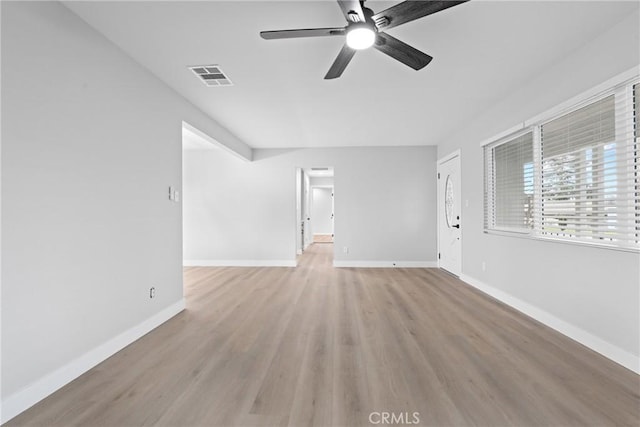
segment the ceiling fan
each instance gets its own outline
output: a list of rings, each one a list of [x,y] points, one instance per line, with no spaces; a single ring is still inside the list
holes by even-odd
[[[429,0],[419,1],[405,1],[378,13],[374,13],[371,9],[364,7],[364,0],[338,0],[339,5],[347,21],[347,27],[284,30],[274,31],[262,31],[260,34],[263,39],[275,39],[330,36],[346,36],[346,42],[324,78],[329,79],[340,77],[346,67],[357,51],[372,47],[414,69],[419,70],[426,66],[433,58],[384,32],[389,29],[460,4],[469,0],[455,1],[433,1]]]

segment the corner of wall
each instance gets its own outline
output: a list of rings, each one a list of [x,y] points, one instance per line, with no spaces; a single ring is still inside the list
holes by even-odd
[[[461,273],[460,279],[471,286],[511,307],[572,339],[615,362],[628,369],[636,373],[640,374],[640,357],[632,354],[608,342],[533,305],[519,299],[503,291],[489,285],[475,278]]]
[[[144,321],[79,357],[14,394],[3,399],[0,406],[0,423],[5,423],[62,387],[124,348],[181,312],[185,309],[185,302],[183,298],[167,307]]]

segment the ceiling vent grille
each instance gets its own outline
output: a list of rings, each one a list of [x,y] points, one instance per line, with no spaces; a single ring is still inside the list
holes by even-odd
[[[232,86],[233,84],[231,81],[218,65],[206,65],[202,66],[192,66],[188,67],[205,85],[210,87],[219,86]]]

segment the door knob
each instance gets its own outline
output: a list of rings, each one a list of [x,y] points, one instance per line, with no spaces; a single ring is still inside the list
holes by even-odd
[[[457,228],[458,229],[460,228],[460,224],[458,224],[450,226],[453,228]]]

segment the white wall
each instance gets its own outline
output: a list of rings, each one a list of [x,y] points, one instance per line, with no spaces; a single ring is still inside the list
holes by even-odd
[[[333,190],[332,188],[318,187],[312,187],[312,216],[313,234],[333,234],[333,229],[331,217],[333,211],[332,194]]]
[[[2,420],[6,420],[181,309],[182,299],[181,206],[167,199],[169,185],[181,186],[181,126],[184,119],[250,157],[251,150],[147,72],[58,2],[2,2],[2,281]],[[149,287],[156,287],[156,299],[149,299]]]
[[[524,82],[522,89],[492,107],[438,146],[438,157],[442,157],[456,149],[461,148],[462,174],[462,198],[469,201],[468,207],[463,207],[463,278],[500,295],[559,328],[585,343],[632,368],[638,369],[640,326],[639,308],[640,256],[634,253],[511,237],[483,234],[483,166],[480,142],[579,94],[640,63],[640,37],[637,16],[630,16],[606,33],[588,43],[533,80]],[[482,262],[486,262],[486,271],[482,271]]]
[[[329,187],[334,185],[334,182],[333,177],[311,177],[310,180],[310,185],[312,186]]]
[[[388,262],[433,263],[436,258],[436,219],[435,147],[386,147],[382,148],[349,148],[274,150],[255,150],[253,163],[246,163],[219,152],[185,153],[183,182],[185,235],[184,258],[186,263],[227,264],[237,262],[291,265],[295,264],[295,168],[329,164],[334,167],[335,199],[335,260],[344,264],[362,261],[384,263]],[[342,250],[344,246],[350,248],[347,255]]]

